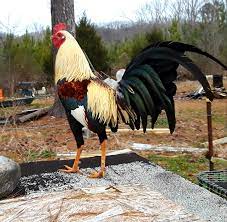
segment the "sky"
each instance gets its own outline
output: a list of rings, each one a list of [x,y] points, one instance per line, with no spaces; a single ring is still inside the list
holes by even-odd
[[[43,27],[50,26],[51,22],[50,11],[50,0],[0,0],[0,31],[10,31],[19,34],[23,33],[26,29],[30,31],[34,31]],[[101,24],[106,23],[113,21],[126,21],[135,20],[136,15],[136,11],[144,5],[149,0],[75,0],[75,20],[78,21],[84,11],[86,12],[88,18],[93,22],[97,24]]]

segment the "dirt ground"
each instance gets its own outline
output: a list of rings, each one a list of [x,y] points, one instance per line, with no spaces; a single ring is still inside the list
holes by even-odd
[[[67,123],[66,119],[61,119],[50,116],[46,116],[38,120],[25,123],[20,125],[0,126],[0,155],[4,155],[12,158],[20,162],[36,160],[37,159],[49,159],[56,158],[55,154],[59,153],[75,151],[76,147],[75,141]],[[181,97],[196,89],[199,85],[197,82],[181,82],[177,84],[179,89],[176,98],[176,116],[177,122],[174,134],[155,134],[151,132],[144,133],[136,131],[131,131],[124,133],[108,133],[108,150],[116,150],[129,147],[133,143],[141,143],[155,145],[164,145],[178,147],[204,147],[203,143],[207,141],[207,127],[206,104],[205,99],[193,100],[183,98]],[[214,100],[212,104],[213,126],[213,138],[216,139],[227,136],[227,99]],[[53,99],[49,99],[35,100],[30,107],[19,107],[12,109],[0,109],[1,116],[8,116],[12,112],[16,113],[24,109],[47,106],[53,104]],[[90,138],[85,139],[85,152],[90,153],[99,151],[99,143],[96,135],[91,134]],[[215,146],[215,156],[227,159],[227,146]],[[159,119],[156,128],[167,128],[167,122],[164,112]],[[125,126],[120,126],[124,128]]]

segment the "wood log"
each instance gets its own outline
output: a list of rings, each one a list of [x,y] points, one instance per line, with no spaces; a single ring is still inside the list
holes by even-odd
[[[47,108],[43,108],[36,111],[28,114],[26,115],[24,115],[18,118],[17,120],[19,123],[23,123],[30,120],[37,119],[47,114],[50,108],[51,107],[45,107]]]

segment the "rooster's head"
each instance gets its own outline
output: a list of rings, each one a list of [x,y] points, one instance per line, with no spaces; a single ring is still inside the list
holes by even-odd
[[[54,46],[57,48],[59,48],[64,42],[66,38],[65,34],[63,34],[65,33],[61,31],[66,30],[66,24],[62,23],[59,23],[55,25],[53,29],[52,41]]]

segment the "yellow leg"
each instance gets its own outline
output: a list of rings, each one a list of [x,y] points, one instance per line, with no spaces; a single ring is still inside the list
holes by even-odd
[[[90,175],[89,177],[92,178],[100,178],[104,177],[105,173],[105,169],[106,157],[106,140],[104,140],[101,144],[101,170],[99,172],[95,172]]]
[[[78,166],[79,162],[83,147],[81,145],[81,147],[77,149],[77,152],[76,157],[73,164],[73,167],[70,167],[66,165],[65,166],[66,169],[61,169],[58,171],[69,173],[79,173],[81,174],[80,170],[79,172],[79,168]]]

